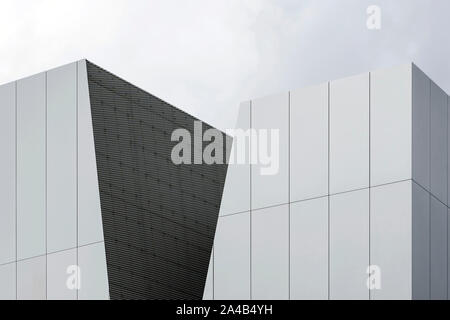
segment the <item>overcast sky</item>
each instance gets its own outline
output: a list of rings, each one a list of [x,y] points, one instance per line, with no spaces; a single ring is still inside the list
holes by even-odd
[[[0,0],[0,83],[4,83],[80,59],[86,58],[149,92],[222,129],[233,127],[239,103],[248,99],[407,62],[413,61],[450,94],[450,0],[277,0],[200,0],[196,1],[168,0]],[[372,4],[380,6],[382,13],[382,29],[377,31],[368,31],[366,8]]]

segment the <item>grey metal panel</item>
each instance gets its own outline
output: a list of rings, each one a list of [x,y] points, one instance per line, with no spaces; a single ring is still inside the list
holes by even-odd
[[[204,133],[212,133],[220,140],[229,139],[219,131],[206,124],[201,124],[193,117],[91,63],[87,63],[101,204],[111,299],[202,299],[204,289],[227,169],[227,164],[177,165],[171,161],[169,156],[177,142],[171,142],[170,133],[179,128],[184,128],[198,139]],[[195,143],[197,149],[200,144]]]
[[[364,74],[331,82],[330,87],[330,190],[331,194],[369,187],[369,74]]]
[[[305,88],[291,92],[290,97],[290,175],[291,191],[290,201],[295,201],[314,198],[328,194],[328,84],[323,84],[317,86]]]
[[[248,133],[248,137],[242,140],[244,138],[235,137],[231,151],[230,156],[234,161],[229,163],[219,214],[221,216],[234,213],[249,211],[250,209],[250,130],[250,102],[243,102],[240,107],[237,120],[236,127],[237,130],[243,130],[242,134]]]
[[[430,221],[431,225],[430,250],[431,248],[430,257],[430,270],[431,274],[430,293],[432,300],[447,300],[447,271],[448,273],[447,264],[447,252],[448,254],[447,242],[448,210],[446,206],[432,196],[430,198],[430,211],[431,217]]]
[[[370,250],[371,254],[371,264],[379,267],[381,271],[381,289],[371,291],[371,299],[378,300],[402,299],[409,300],[412,298],[412,190],[411,181],[406,181],[377,187],[371,189],[371,205],[370,214],[371,220],[370,224],[371,246]]]
[[[371,121],[371,149],[370,153],[371,157],[371,186],[375,186],[410,179],[412,174],[411,170],[412,110],[411,102],[412,98],[412,87],[411,64],[407,64],[389,69],[382,70],[371,73],[371,109],[370,113]]]
[[[447,187],[448,153],[447,149],[448,145],[447,138],[447,124],[448,120],[447,101],[447,94],[433,82],[431,82],[431,145],[430,149],[431,153],[430,187],[431,193],[443,203],[447,204]]]
[[[288,128],[289,124],[288,109],[288,93],[274,95],[252,101],[252,111],[251,115],[252,126],[257,132],[258,144],[255,143],[255,139],[252,138],[251,149],[257,151],[258,158],[256,160],[256,154],[252,156],[252,162],[257,163],[252,166],[252,209],[261,208],[281,204],[286,204],[288,201],[288,138],[289,132]],[[264,164],[261,155],[267,153],[272,156],[268,164]],[[271,137],[271,133],[276,133],[278,129],[279,137],[279,141],[272,141]],[[274,151],[276,150],[280,153],[277,155]],[[271,170],[267,173],[265,170]]]
[[[102,243],[92,244],[78,248],[78,262],[81,272],[81,287],[78,294],[78,299],[83,300],[109,300],[109,288],[107,270],[106,261],[105,246],[103,242]]]
[[[213,300],[214,298],[214,285],[213,281],[214,273],[214,248],[211,254],[210,263],[208,268],[208,272],[205,284],[204,292],[203,296],[203,300]]]
[[[412,111],[413,113],[412,118],[413,122],[412,135],[412,178],[425,189],[429,191],[430,189],[430,80],[417,66],[413,65],[412,80],[413,87],[412,94]]]
[[[46,76],[44,72],[17,82],[17,251],[18,259],[23,259],[45,254],[46,250],[46,224],[45,220],[46,214]]]
[[[280,300],[288,299],[289,293],[289,266],[288,262],[289,256],[289,251],[288,246],[289,240],[288,236],[289,232],[288,217],[288,205],[279,206],[255,211],[252,212],[252,259],[251,266],[252,288],[252,299],[257,300]]]
[[[448,292],[447,300],[450,300],[450,276],[449,278],[450,272],[450,236],[448,236],[447,247],[447,278],[448,276],[447,282],[448,280],[447,289],[447,294]],[[448,221],[447,226],[447,231],[449,234],[450,230],[450,209],[448,209],[448,214],[447,219]]]
[[[450,198],[450,188],[448,187],[450,183],[450,173],[449,175],[450,169],[450,161],[448,161],[447,166],[447,180],[448,178],[447,187],[447,206],[449,206]],[[447,139],[447,160],[449,160],[450,158],[450,130],[448,130]],[[450,109],[450,98],[448,95],[447,98],[447,115],[448,113],[447,122],[447,126],[449,126],[450,124],[450,113],[448,110],[449,107]]]
[[[290,298],[296,300],[319,299],[328,300],[328,197],[322,198],[290,204],[290,217],[290,261],[291,265],[290,286],[291,293]]]
[[[0,265],[0,300],[16,300],[16,263],[9,263],[11,264]]]
[[[16,158],[16,132],[16,118],[15,83],[12,83],[0,86],[0,109],[2,113],[0,119],[0,147],[2,151],[2,155],[0,158],[0,264],[4,264],[10,262],[15,261],[16,255],[16,236],[15,232],[16,228],[16,209],[15,196],[16,182],[15,178]]]
[[[77,249],[72,249],[47,255],[47,299],[52,300],[77,300],[77,294],[76,287],[70,288],[66,285],[70,277],[76,277],[72,270],[68,269],[69,267],[77,265]]]
[[[366,283],[367,277],[367,268],[369,264],[369,190],[366,189],[337,195],[330,197],[330,299],[346,299],[369,300],[369,290]]]
[[[86,65],[86,60],[78,61],[78,245],[84,245],[104,240],[100,203],[100,200],[94,140],[90,101]]]
[[[246,300],[250,299],[250,213],[248,212],[219,218],[215,241],[214,266],[214,299],[219,300]]]
[[[47,252],[54,252],[76,247],[77,231],[77,79],[77,64],[73,63],[47,72]]]
[[[417,300],[428,300],[430,296],[430,213],[430,198],[429,194],[424,188],[413,182],[412,185],[412,254],[412,299]]]
[[[46,300],[46,256],[41,256],[17,262],[17,296],[18,300]]]

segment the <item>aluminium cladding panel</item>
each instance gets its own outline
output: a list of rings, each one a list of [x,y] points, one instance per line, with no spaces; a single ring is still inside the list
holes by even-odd
[[[209,262],[208,272],[203,293],[203,299],[201,300],[213,300],[214,298],[214,270],[214,248],[211,253],[210,264]]]
[[[252,211],[252,232],[251,255],[252,299],[257,300],[285,300],[289,298],[289,213],[289,209],[288,205],[274,207]]]
[[[41,256],[17,262],[17,300],[44,300],[47,298],[46,275],[46,255]]]
[[[31,77],[17,81],[17,259],[24,259],[46,254],[46,73],[41,73]]]
[[[47,300],[76,300],[77,298],[76,283],[77,275],[74,270],[68,268],[77,265],[77,248],[50,254],[47,257]],[[68,285],[72,285],[74,287],[69,287]]]
[[[447,162],[447,180],[448,178],[447,187],[447,206],[449,206],[450,198],[450,190],[449,186],[450,180],[450,173],[449,175],[450,169],[450,161]],[[447,159],[449,160],[450,158],[450,129],[448,129],[447,136]],[[450,108],[450,96],[447,96],[447,126],[450,126],[450,111],[448,111],[448,108]]]
[[[371,291],[371,299],[376,300],[410,300],[412,296],[412,190],[411,180],[402,182],[371,188],[370,225],[371,246],[370,250],[371,256],[371,264],[379,267],[381,271],[381,289]]]
[[[102,242],[81,247],[78,248],[78,263],[81,273],[80,289],[78,293],[78,300],[109,300],[109,287],[105,249],[105,244]]]
[[[273,95],[258,99],[252,101],[251,114],[251,120],[252,128],[256,130],[256,137],[252,137],[251,141],[252,159],[252,188],[251,193],[252,201],[252,209],[256,209],[276,205],[288,203],[289,196],[288,191],[288,172],[289,158],[288,160],[289,122],[288,110],[289,102],[289,93],[283,93],[281,94]]]
[[[291,272],[290,279],[290,298],[294,300],[328,300],[328,197],[322,198],[299,202],[290,204],[290,268]]]
[[[296,201],[323,196],[328,194],[328,84],[324,84],[293,91],[290,94],[290,192],[290,201]]]
[[[447,108],[447,94],[433,82],[431,80],[431,121],[430,154],[430,190],[433,195],[443,203],[447,204],[447,187],[448,153],[447,149],[448,145],[447,138],[448,113]]]
[[[250,213],[247,212],[218,218],[219,219],[216,233],[214,250],[214,299],[219,300],[250,300]]]
[[[423,187],[414,182],[412,184],[412,258],[412,300],[428,300],[430,297],[430,195]]]
[[[11,264],[0,265],[0,300],[16,300],[16,263],[9,263]]]
[[[430,84],[430,80],[417,66],[413,65],[412,70],[412,126],[412,179],[428,191],[430,191],[430,103],[431,99],[430,92],[431,88]]]
[[[364,74],[330,82],[330,192],[331,194],[369,187],[369,74]]]
[[[369,190],[365,189],[332,196],[330,198],[330,295],[330,299],[339,300],[343,299],[360,300],[369,300],[369,291],[366,283],[367,279],[367,269],[369,265]]]
[[[47,252],[50,253],[77,247],[77,144],[77,64],[73,63],[47,72]]]
[[[412,163],[411,159],[412,151],[412,88],[411,63],[403,66],[373,72],[370,76],[371,90],[371,104],[370,109],[371,127],[371,147],[370,154],[371,186],[375,186],[383,184],[411,179],[411,174]]]
[[[447,207],[433,196],[431,196],[430,199],[430,251],[430,271],[431,275],[430,280],[430,290],[431,294],[430,298],[433,300],[447,300],[447,278],[448,274],[447,257],[448,251],[447,244],[448,212]]]
[[[92,243],[104,241],[101,211],[98,178],[95,150],[93,128],[87,73],[86,60],[77,61],[78,75],[77,79],[78,107],[78,247]]]
[[[230,160],[227,173],[219,215],[221,216],[241,212],[245,212],[250,210],[250,135],[250,102],[245,102],[240,105],[232,148],[230,154]]]
[[[14,82],[0,86],[0,108],[1,112],[0,123],[0,147],[2,151],[2,155],[0,159],[0,264],[3,264],[15,261],[16,255],[16,184],[15,174],[16,170],[16,102],[15,96],[16,84]]]

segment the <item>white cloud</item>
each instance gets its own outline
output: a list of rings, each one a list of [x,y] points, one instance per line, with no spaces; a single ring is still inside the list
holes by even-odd
[[[0,84],[85,57],[146,90],[214,125],[224,128],[232,126],[239,102],[254,97],[298,87],[411,60],[417,61],[442,87],[450,91],[450,66],[448,60],[450,48],[447,39],[449,24],[450,1],[444,0],[376,0],[382,11],[383,22],[381,31],[367,31],[366,26],[366,9],[373,1],[359,0],[281,1],[261,0],[186,1],[164,0],[1,0],[0,5]]]

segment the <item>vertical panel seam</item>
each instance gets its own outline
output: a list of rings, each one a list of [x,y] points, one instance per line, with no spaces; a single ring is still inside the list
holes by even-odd
[[[18,279],[18,245],[17,240],[18,242],[18,237],[17,233],[18,229],[17,225],[18,221],[17,215],[18,211],[18,198],[17,194],[18,190],[18,178],[17,180],[18,172],[17,168],[18,166],[18,144],[17,146],[18,139],[17,134],[18,136],[18,131],[17,127],[18,123],[17,115],[18,117],[17,107],[18,103],[17,102],[17,81],[15,81],[15,257],[15,271],[16,269],[15,276],[15,287],[16,301],[18,298],[18,291],[17,287]]]
[[[290,180],[291,168],[291,157],[290,159],[291,153],[291,116],[290,118],[291,110],[291,93],[289,90],[288,95],[288,298],[290,301],[291,295],[291,210],[291,206],[290,202],[291,202],[290,192],[291,184],[290,186],[291,178]]]
[[[446,113],[447,111],[446,118],[445,116],[447,126],[446,127],[446,136],[447,158],[446,168],[447,172],[447,201],[446,205],[448,206],[448,200],[449,202],[448,194],[449,190],[448,189],[449,185],[448,180],[449,182],[449,178],[448,165],[449,161],[448,156],[449,152],[448,147],[449,143],[448,139],[449,135],[449,130],[448,125],[449,127],[448,119],[449,119],[448,115],[449,97],[447,94],[447,104]],[[446,245],[447,251],[446,249],[447,257],[446,263],[447,265],[446,271],[447,279],[447,284],[446,288],[447,288],[446,292],[447,300],[449,299],[449,265],[448,266],[449,256],[448,257],[449,247],[448,248],[449,239],[448,235],[449,231],[448,229],[449,224],[448,211],[448,207],[446,207],[446,216],[447,220],[446,227]]]
[[[45,256],[46,262],[45,289],[46,301],[48,298],[48,233],[47,235],[48,229],[48,176],[48,118],[48,72],[45,72]]]
[[[431,169],[432,139],[431,135],[432,135],[431,129],[432,105],[432,89],[431,80],[428,80],[429,84],[429,120],[428,118],[429,124],[429,166],[428,171],[429,169],[429,190],[430,190],[428,195],[429,199],[429,256],[429,298],[431,301],[432,291],[432,251],[431,236],[432,228],[431,224],[432,222],[431,215],[432,217],[431,204],[431,189],[432,191],[431,184]]]
[[[328,237],[328,253],[327,251],[328,257],[328,280],[327,278],[328,286],[328,300],[331,300],[331,265],[330,261],[331,253],[330,255],[331,249],[331,243],[330,239],[331,235],[330,216],[330,161],[331,139],[331,114],[330,110],[331,92],[331,82],[328,82],[328,98],[328,102],[327,100],[328,106],[328,147],[328,193],[327,197],[328,201],[328,223],[327,227]]]
[[[78,159],[79,151],[79,140],[78,136],[79,132],[78,126],[79,102],[79,61],[76,64],[76,264],[79,270],[79,252],[78,254],[79,237],[78,232],[79,234],[79,157]],[[79,298],[79,282],[76,291],[76,300],[80,299]],[[79,281],[79,274],[77,278]]]
[[[371,72],[369,72],[368,77],[368,92],[369,114],[369,142],[368,140],[369,146],[369,181],[368,204],[368,256],[369,270],[368,268],[369,276],[369,281],[371,276],[371,241],[371,183],[372,169],[371,167],[372,163],[371,159],[372,135],[372,127],[371,123],[372,119],[372,109],[371,111],[372,105],[371,101],[372,93],[372,89]],[[369,283],[368,292],[369,300],[371,300],[372,296],[370,285]]]
[[[249,143],[250,147],[249,158],[249,162],[250,184],[250,198],[249,196],[250,211],[249,216],[250,214],[250,271],[250,275],[249,279],[250,285],[250,300],[254,299],[253,298],[253,292],[252,287],[253,283],[252,278],[252,265],[253,261],[252,256],[252,251],[253,253],[252,246],[253,243],[252,238],[252,217],[253,213],[252,202],[252,168],[253,168],[252,164],[253,158],[252,160],[253,147],[252,143],[253,131],[252,110],[253,106],[253,102],[251,99],[249,109],[250,120],[250,134]]]
[[[413,232],[415,223],[414,212],[413,200],[414,194],[414,180],[415,176],[414,172],[415,164],[415,137],[414,121],[415,115],[414,91],[415,85],[414,78],[415,80],[414,73],[414,64],[411,64],[411,89],[410,93],[411,103],[411,238],[410,236],[411,245],[411,300],[413,300],[415,295],[414,290],[415,285],[414,284],[414,257],[415,257],[413,245],[413,241],[414,237]]]

